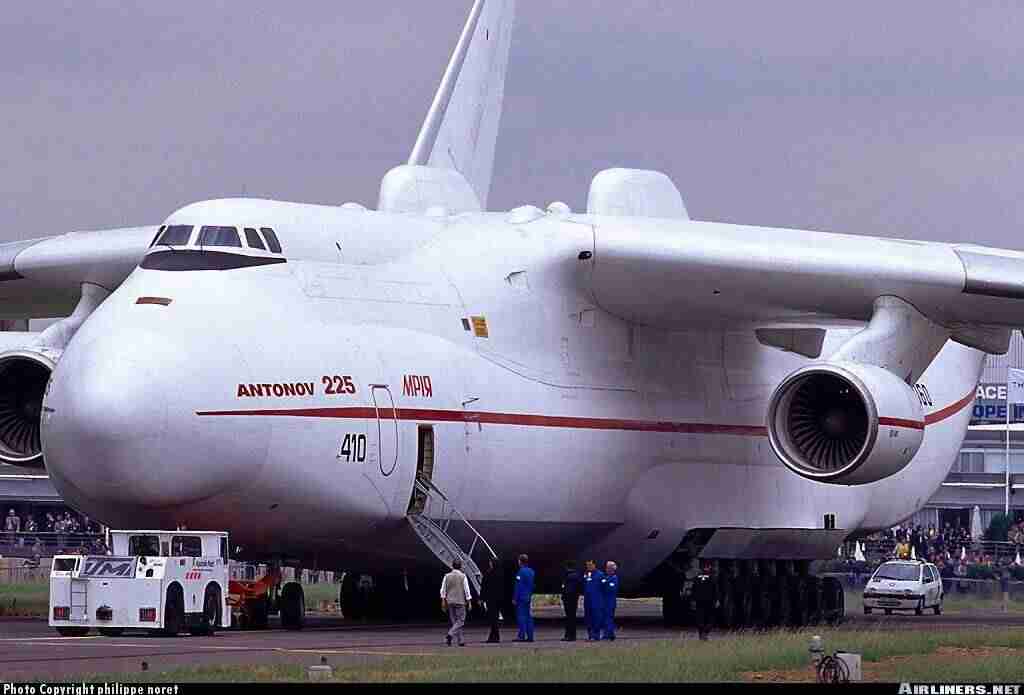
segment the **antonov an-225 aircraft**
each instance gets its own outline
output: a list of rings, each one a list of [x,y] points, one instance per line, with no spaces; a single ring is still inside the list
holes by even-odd
[[[158,227],[76,233],[0,246],[0,316],[70,316],[40,333],[3,334],[0,361],[0,457],[7,464],[45,469],[67,502],[112,526],[228,529],[246,554],[347,570],[341,598],[349,615],[435,602],[437,562],[464,557],[476,587],[483,559],[529,552],[543,589],[558,585],[560,563],[571,558],[616,559],[625,595],[663,594],[667,620],[686,620],[686,590],[698,557],[717,561],[724,624],[799,623],[843,614],[838,583],[808,574],[809,561],[830,557],[845,539],[890,526],[918,511],[939,486],[959,452],[985,355],[1006,352],[1011,331],[1024,324],[1024,254],[1009,250],[692,221],[674,184],[661,173],[613,168],[594,177],[585,215],[558,204],[486,213],[514,15],[512,0],[477,0],[409,160],[384,176],[377,210],[248,199],[213,200],[185,206]]]

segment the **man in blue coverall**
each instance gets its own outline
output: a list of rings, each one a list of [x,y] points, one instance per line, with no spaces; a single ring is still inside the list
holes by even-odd
[[[521,554],[518,559],[519,568],[516,575],[513,602],[515,604],[518,629],[517,641],[534,642],[534,625],[531,610],[532,595],[534,590],[535,573],[528,565],[529,560],[527,554]]]
[[[617,575],[617,564],[609,560],[606,564],[605,576],[601,581],[602,614],[604,621],[602,639],[613,641],[616,639],[614,622],[619,582]]]
[[[584,615],[589,641],[599,640],[603,624],[602,609],[603,605],[600,588],[604,574],[596,568],[596,563],[592,560],[587,560],[585,564],[585,570],[583,583],[584,587]]]

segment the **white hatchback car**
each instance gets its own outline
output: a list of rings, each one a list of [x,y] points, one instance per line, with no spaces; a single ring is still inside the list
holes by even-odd
[[[883,564],[877,569],[868,582],[863,593],[864,614],[871,614],[873,610],[884,610],[886,615],[891,615],[893,611],[906,611],[913,610],[918,616],[930,607],[936,615],[941,614],[943,598],[943,584],[938,571],[934,564],[910,560],[893,560]]]

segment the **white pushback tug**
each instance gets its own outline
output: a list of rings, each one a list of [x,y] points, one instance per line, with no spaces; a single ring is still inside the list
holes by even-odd
[[[268,612],[280,610],[283,627],[301,629],[304,621],[304,599],[300,584],[290,582],[278,593],[280,573],[274,570],[258,581],[231,580],[229,569],[229,538],[226,532],[202,531],[110,530],[106,537],[110,554],[64,555],[55,556],[51,567],[49,624],[64,636],[84,636],[93,627],[106,636],[118,636],[126,629],[147,629],[172,637],[187,629],[193,635],[211,634],[218,628],[230,628],[235,612],[239,626],[266,628]]]

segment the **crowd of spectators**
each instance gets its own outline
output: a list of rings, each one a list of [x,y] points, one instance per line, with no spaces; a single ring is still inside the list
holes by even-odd
[[[0,545],[9,553],[19,552],[19,554],[29,553],[36,555],[93,550],[102,532],[102,527],[85,515],[68,509],[34,510],[24,510],[20,513],[14,508],[9,508],[3,520],[3,533],[0,537]]]
[[[992,543],[973,538],[969,528],[947,524],[941,528],[933,526],[903,525],[875,534],[863,540],[864,560],[856,563],[852,553],[847,550],[843,563],[856,585],[862,584],[878,564],[893,559],[918,559],[933,562],[945,580],[995,578],[1006,572],[1012,572],[1014,576],[1024,575],[1024,567],[1015,566],[1018,554],[1024,551],[1024,521],[1011,525],[1008,535],[1008,543]],[[953,582],[961,590],[965,589],[961,582]]]

